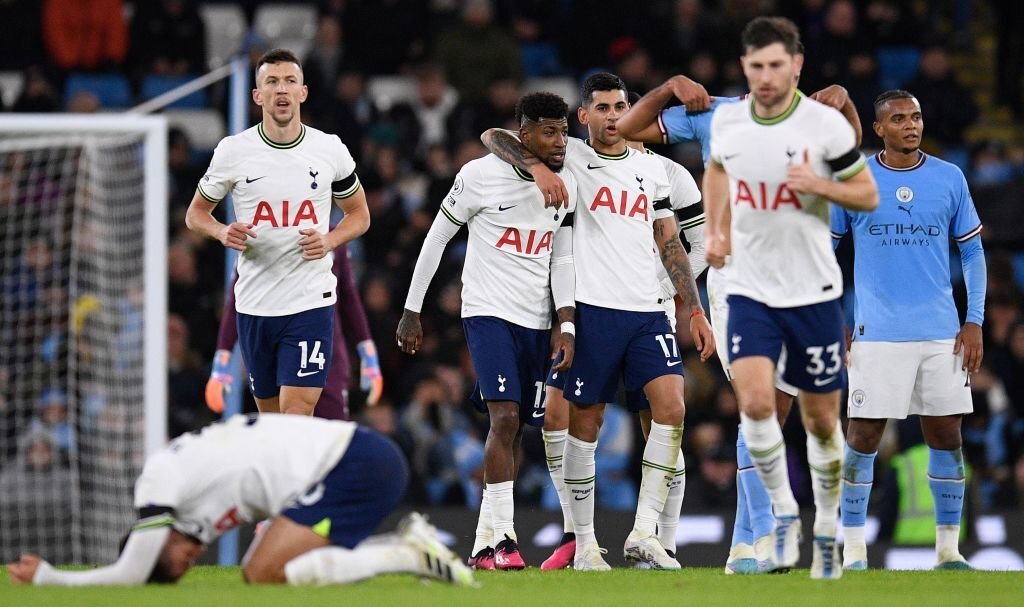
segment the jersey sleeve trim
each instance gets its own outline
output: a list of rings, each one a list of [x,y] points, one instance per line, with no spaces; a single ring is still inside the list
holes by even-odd
[[[653,209],[657,211],[658,210],[672,210],[670,198],[666,197],[666,198],[655,200],[653,204]]]
[[[684,230],[691,229],[704,224],[706,220],[705,212],[701,212],[697,215],[692,217],[684,217],[685,209],[684,210],[676,211],[676,215],[679,222],[679,227]]]
[[[461,221],[456,218],[442,205],[440,209],[444,216],[457,226],[462,226],[466,223]]]
[[[566,213],[559,227],[573,227],[574,225],[575,212]]]
[[[663,120],[663,114],[665,110],[660,110],[657,115],[657,125],[661,135],[662,143],[667,145],[669,142],[669,136],[666,125]]]
[[[979,223],[977,226],[961,236],[954,236],[954,240],[959,243],[969,240],[980,233],[982,229],[983,225]]]
[[[356,173],[354,171],[349,177],[332,183],[332,194],[335,199],[345,199],[350,197],[356,193],[360,187],[360,182]]]
[[[172,515],[168,514],[163,514],[152,517],[141,519],[134,524],[131,531],[137,531],[151,529],[168,526],[173,526],[177,520]]]
[[[838,233],[834,231],[830,231],[832,239],[840,240],[842,239],[845,233]]]
[[[213,204],[219,204],[223,199],[218,200],[206,193],[203,189],[201,184],[197,184],[197,189],[201,196],[205,199]]]
[[[855,176],[867,167],[867,161],[859,151],[857,152],[858,159],[851,165],[841,171],[835,172],[835,177],[841,181],[845,181]]]

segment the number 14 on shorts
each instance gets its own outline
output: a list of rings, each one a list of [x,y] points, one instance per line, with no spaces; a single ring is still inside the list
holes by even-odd
[[[321,340],[314,340],[310,349],[308,340],[303,340],[298,342],[301,351],[300,368],[304,371],[310,366],[314,364],[318,366],[318,372],[323,370],[326,362],[324,354],[321,350]]]

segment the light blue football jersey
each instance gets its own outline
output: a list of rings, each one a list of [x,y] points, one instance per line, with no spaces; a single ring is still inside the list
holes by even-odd
[[[722,105],[739,101],[743,97],[714,97],[709,110],[690,114],[684,106],[674,106],[661,111],[658,116],[658,120],[664,143],[676,143],[684,141],[697,141],[701,146],[703,160],[706,165],[710,152],[711,122],[715,109]]]
[[[950,269],[950,238],[961,244],[979,235],[982,226],[963,174],[957,166],[921,152],[919,162],[911,168],[895,169],[882,163],[878,154],[867,161],[877,183],[881,202],[874,212],[855,212],[833,205],[831,219],[833,238],[839,238],[852,229],[855,249],[854,275],[855,283],[854,339],[870,341],[923,341],[955,338],[960,328],[958,315],[953,298]]]

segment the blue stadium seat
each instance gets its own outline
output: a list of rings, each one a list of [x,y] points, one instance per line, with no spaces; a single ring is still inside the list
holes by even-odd
[[[177,76],[147,75],[142,82],[141,96],[144,101],[151,99],[191,81],[198,77],[193,75]],[[200,109],[208,107],[208,101],[205,89],[200,89],[166,106],[167,108],[184,109]]]
[[[891,47],[880,47],[877,51],[876,59],[878,64],[880,85],[884,91],[901,87],[914,78],[918,70],[920,55],[919,49],[911,46],[895,46]]]
[[[133,97],[129,82],[125,76],[118,74],[71,73],[66,81],[64,91],[64,100],[65,104],[81,92],[91,92],[97,96],[103,109],[120,108],[125,108],[133,106]]]

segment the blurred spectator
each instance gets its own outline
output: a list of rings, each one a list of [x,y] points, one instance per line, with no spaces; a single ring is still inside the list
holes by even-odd
[[[635,509],[638,495],[638,485],[631,476],[636,434],[634,416],[621,407],[613,405],[605,408],[604,419],[599,434],[595,456],[596,467],[594,472],[601,477],[600,490],[596,494],[599,507],[608,509],[627,511]]]
[[[863,136],[862,147],[876,149],[881,147],[880,140],[874,133],[872,126],[875,118],[874,111],[874,100],[880,93],[877,61],[872,53],[863,49],[855,52],[850,56],[847,68],[847,77],[841,84],[847,89],[848,93],[856,108],[860,119]]]
[[[873,47],[884,46],[913,46],[919,44],[922,33],[926,31],[926,25],[919,20],[911,8],[910,3],[905,0],[871,0],[864,11],[860,29],[863,34],[870,39]]]
[[[662,74],[656,70],[652,63],[649,51],[635,38],[631,36],[624,36],[614,39],[609,45],[607,55],[609,60],[614,66],[612,71],[621,77],[626,84],[629,91],[643,94],[660,84],[664,79]]]
[[[656,29],[666,30],[651,38],[652,50],[658,63],[669,66],[679,66],[690,57],[691,64],[695,54],[705,54],[713,58],[716,62],[726,60],[735,61],[737,50],[723,31],[723,22],[720,14],[706,3],[699,0],[675,0],[672,4],[671,14],[667,19],[658,20],[651,25]]]
[[[341,23],[334,15],[320,16],[315,40],[311,50],[303,60],[303,73],[304,81],[311,94],[303,107],[317,117],[328,113],[332,101],[331,94],[343,64],[348,61],[350,67],[354,67],[354,62],[345,54],[343,46],[343,31]]]
[[[169,75],[197,75],[205,72],[207,67],[205,25],[199,14],[195,0],[159,0],[147,2],[136,2],[131,27],[131,47],[130,60],[139,78],[148,74]]]
[[[511,26],[512,32],[518,42],[521,63],[525,77],[538,77],[561,76],[565,71],[557,46],[551,41],[551,37],[543,31],[543,13],[547,7],[534,5],[529,7],[519,7],[519,12],[513,16]]]
[[[511,77],[519,80],[522,76],[518,47],[514,39],[502,28],[493,23],[493,6],[491,0],[464,0],[461,22],[450,27],[440,33],[435,40],[434,57],[444,68],[449,80],[463,98],[472,101],[483,98],[490,83],[500,77]]]
[[[397,104],[390,109],[388,117],[399,128],[404,148],[414,152],[418,158],[432,145],[447,143],[447,122],[449,117],[459,100],[458,94],[448,84],[444,69],[440,65],[428,63],[417,67],[415,71],[416,95],[407,102]]]
[[[214,421],[216,417],[206,406],[203,395],[209,369],[203,368],[200,356],[189,346],[190,333],[189,328],[181,317],[173,313],[168,316],[168,340],[167,347],[168,381],[168,438],[172,438],[184,433],[196,430]]]
[[[1024,96],[1021,91],[1024,86],[1024,37],[1021,33],[1024,29],[1024,13],[1018,0],[990,0],[995,12],[994,22],[996,29],[997,42],[996,63],[996,102],[1009,107],[1018,120],[1024,119]]]
[[[1015,176],[1014,168],[1007,157],[1003,146],[996,142],[990,142],[979,149],[974,155],[970,175],[972,185],[981,187],[1002,185],[1011,182]]]
[[[177,127],[171,127],[168,131],[169,202],[172,210],[186,207],[196,191],[197,185],[204,174],[206,168],[193,162],[193,150],[187,132]],[[184,225],[183,221],[171,225],[176,230]]]
[[[98,96],[94,92],[82,90],[76,93],[68,100],[65,110],[70,113],[87,114],[97,113],[101,108],[101,102]]]
[[[942,153],[944,158],[964,168],[966,152],[964,148],[964,137],[966,129],[974,122],[978,115],[978,109],[971,90],[960,84],[952,70],[948,53],[942,45],[931,45],[922,52],[919,72],[916,77],[904,86],[920,101],[923,114],[927,117],[924,133],[925,138],[936,142],[943,148]]]
[[[31,422],[30,432],[46,434],[51,440],[53,445],[56,449],[55,456],[66,466],[70,454],[75,448],[75,434],[67,418],[67,409],[68,405],[66,392],[59,388],[48,388],[41,393],[38,400],[37,415]]]
[[[81,70],[114,69],[123,65],[127,54],[128,33],[124,18],[123,0],[44,0],[42,16],[42,38],[47,57],[52,64],[63,71]]]
[[[217,314],[220,308],[220,289],[212,290],[201,283],[196,252],[186,241],[178,240],[170,244],[167,252],[169,285],[168,296],[168,310],[185,320],[190,333],[194,336],[196,349],[201,352],[213,354],[218,328]],[[205,390],[205,377],[202,384]]]
[[[519,126],[515,122],[515,107],[521,95],[518,81],[510,77],[499,77],[488,85],[486,98],[475,101],[462,101],[453,110],[448,121],[448,130],[451,142],[458,143],[465,141],[478,141],[481,134],[489,128],[503,128],[518,131]]]
[[[345,28],[345,52],[347,56],[357,57],[367,76],[404,73],[410,63],[423,59],[426,42],[424,37],[427,32],[425,28],[427,3],[416,0],[350,0],[345,3],[343,23]]]
[[[24,84],[21,92],[11,109],[14,112],[42,113],[60,111],[61,103],[57,89],[45,68],[39,65],[32,65],[24,70]]]
[[[801,86],[810,91],[816,91],[831,83],[842,83],[846,81],[850,56],[857,50],[865,47],[866,39],[859,33],[857,12],[853,3],[848,0],[836,0],[829,5],[825,11],[824,26],[819,36],[806,38],[804,41],[809,51],[805,56],[805,62],[800,78]]]
[[[736,481],[737,467],[735,457],[735,449],[724,442],[720,442],[715,444],[694,462],[690,461],[687,466],[687,492],[697,499],[689,501],[690,506],[694,506],[694,501],[698,500],[698,508],[725,509],[736,503]]]
[[[17,71],[42,61],[43,56],[40,44],[41,4],[38,0],[0,0],[0,71]]]
[[[324,104],[311,106],[313,118],[323,130],[338,135],[349,150],[358,164],[363,163],[365,137],[372,126],[380,119],[377,109],[367,93],[363,74],[358,69],[343,66],[330,91],[332,96],[315,94],[313,98],[326,100]]]

